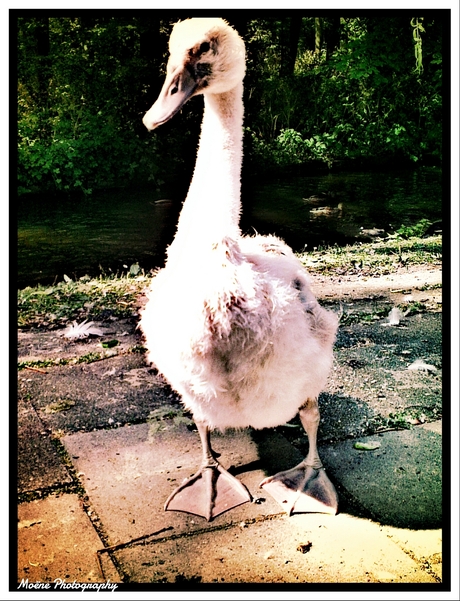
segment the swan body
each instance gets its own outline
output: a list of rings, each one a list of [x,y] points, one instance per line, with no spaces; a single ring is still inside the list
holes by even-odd
[[[150,130],[169,119],[194,95],[204,94],[204,114],[195,170],[179,219],[176,235],[167,252],[166,266],[153,279],[140,324],[146,338],[149,359],[181,396],[185,407],[193,413],[203,444],[203,466],[199,472],[170,496],[167,507],[211,517],[251,498],[242,485],[219,465],[210,445],[210,433],[213,429],[274,427],[290,420],[300,411],[310,440],[309,466],[313,465],[315,479],[322,467],[316,449],[316,430],[319,419],[316,398],[324,386],[332,363],[332,350],[337,327],[336,315],[321,308],[311,291],[308,276],[290,248],[275,236],[243,237],[239,227],[243,121],[242,85],[245,69],[245,46],[236,32],[222,19],[191,19],[176,24],[171,35],[166,80],[157,101],[144,117],[143,122]],[[225,485],[236,490],[236,498],[217,507],[219,498],[225,496],[215,484],[216,472]],[[193,485],[203,491],[204,511],[187,502],[187,489]],[[261,484],[278,488],[286,489],[286,478],[274,476]],[[331,484],[332,505],[336,507],[336,494]]]
[[[290,249],[278,239],[255,237],[236,241],[225,240],[215,246],[206,259],[199,262],[197,272],[165,269],[159,273],[153,281],[147,306],[142,318],[143,331],[152,335],[147,338],[148,357],[181,395],[185,405],[198,420],[204,421],[212,428],[274,427],[292,419],[306,399],[306,392],[315,398],[322,389],[331,366],[332,356],[331,350],[336,324],[334,316],[320,308],[310,290],[305,273]]]

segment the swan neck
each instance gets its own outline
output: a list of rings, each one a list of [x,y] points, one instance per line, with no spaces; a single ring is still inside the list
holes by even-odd
[[[168,253],[170,258],[174,247],[192,248],[200,246],[218,243],[225,238],[237,238],[240,232],[239,223],[241,206],[240,195],[240,181],[242,157],[243,117],[242,84],[229,92],[204,95],[204,111],[196,163],[190,187],[180,215],[177,233]]]

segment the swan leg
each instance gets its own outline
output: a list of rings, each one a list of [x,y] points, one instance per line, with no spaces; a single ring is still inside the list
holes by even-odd
[[[326,513],[336,515],[338,507],[338,497],[334,486],[327,476],[319,456],[317,448],[317,433],[320,417],[317,400],[309,399],[305,405],[298,411],[303,426],[308,436],[309,446],[308,454],[304,460],[293,468],[264,479],[260,485],[273,496],[275,500],[285,508],[289,516],[295,513]]]
[[[184,481],[179,487],[174,490],[165,503],[165,510],[180,511],[204,517],[209,521],[220,514],[253,499],[243,484],[220,465],[211,447],[210,440],[210,430],[203,422],[195,422],[201,439],[203,454],[203,460],[200,469],[192,476]]]

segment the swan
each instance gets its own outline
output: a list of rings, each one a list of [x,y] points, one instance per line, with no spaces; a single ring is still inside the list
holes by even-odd
[[[211,431],[232,428],[269,428],[283,424],[299,414],[309,440],[309,450],[305,460],[290,470],[266,478],[260,483],[289,513],[314,511],[337,513],[337,493],[325,472],[318,454],[316,438],[320,418],[317,397],[324,385],[331,367],[337,320],[335,314],[320,307],[310,288],[308,276],[290,248],[276,236],[242,236],[239,226],[243,123],[243,80],[245,72],[245,48],[242,39],[226,21],[216,18],[194,18],[178,22],[173,28],[170,38],[166,78],[157,100],[142,118],[144,124],[150,131],[172,118],[191,97],[202,94],[204,98],[203,119],[194,173],[179,218],[175,237],[168,249],[165,265],[152,280],[140,325],[146,341],[147,357],[181,396],[184,407],[192,413],[202,443],[203,461],[197,472],[175,489],[165,503],[165,510],[181,511],[201,516],[209,521],[221,513],[253,499],[245,486],[221,466],[211,446]]]

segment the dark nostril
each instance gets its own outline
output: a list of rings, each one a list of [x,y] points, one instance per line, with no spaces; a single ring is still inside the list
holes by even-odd
[[[179,87],[175,86],[171,89],[170,94],[171,95],[173,95],[177,93],[178,92],[178,88]]]

